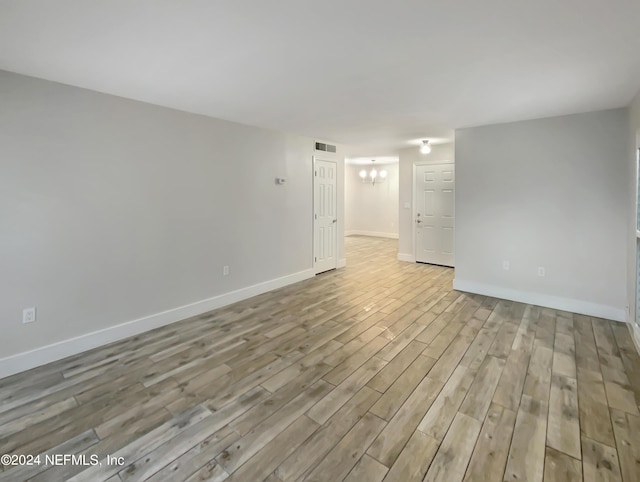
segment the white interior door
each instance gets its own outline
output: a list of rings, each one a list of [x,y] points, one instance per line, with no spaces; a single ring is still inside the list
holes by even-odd
[[[314,163],[314,266],[317,274],[337,267],[337,162],[322,160],[315,158]]]
[[[415,251],[416,261],[454,267],[454,164],[449,164],[416,165],[415,177],[416,208],[415,215]]]

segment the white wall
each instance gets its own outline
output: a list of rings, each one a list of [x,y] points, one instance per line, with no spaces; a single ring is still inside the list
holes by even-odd
[[[0,330],[0,359],[101,330],[107,331],[37,352],[28,360],[20,357],[0,360],[0,375],[34,363],[69,354],[70,348],[82,349],[164,323],[312,275],[312,162],[314,139],[209,118],[10,73],[0,71]],[[22,325],[22,309],[37,306],[38,322]],[[343,212],[343,179],[339,179],[339,212]],[[339,236],[339,258],[344,258],[343,236]],[[287,177],[286,185],[276,186],[275,177]],[[222,277],[222,266],[230,266],[230,276]],[[137,319],[143,319],[131,325],[112,327]]]
[[[614,319],[624,319],[627,296],[626,286],[628,189],[627,175],[628,121],[625,108],[584,114],[457,130],[456,135],[456,265],[454,288]],[[502,260],[510,260],[510,271],[502,270]],[[537,276],[538,266],[545,266],[546,277]]]
[[[413,230],[414,221],[413,216],[414,191],[413,180],[414,165],[417,163],[454,163],[455,159],[454,147],[454,143],[433,145],[431,153],[427,154],[421,154],[418,146],[400,150],[399,155],[399,248],[398,259],[405,261],[415,262]],[[409,208],[404,207],[407,202],[409,204]]]
[[[346,165],[345,170],[345,235],[358,234],[398,238],[398,181],[399,169],[397,164],[376,165],[377,170],[386,170],[388,174],[384,182],[378,182],[374,185],[362,182],[358,174],[363,169],[369,170],[372,166]]]

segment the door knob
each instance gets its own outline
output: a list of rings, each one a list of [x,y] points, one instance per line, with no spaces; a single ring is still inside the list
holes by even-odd
[[[333,221],[333,223],[337,223],[337,219],[333,219],[332,223]]]

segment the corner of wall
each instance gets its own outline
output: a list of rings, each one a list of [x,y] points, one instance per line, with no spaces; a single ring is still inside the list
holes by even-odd
[[[400,261],[404,262],[415,263],[415,257],[413,254],[407,253],[398,253],[397,258]]]
[[[453,282],[453,289],[459,291],[471,293],[529,304],[602,318],[621,322],[625,322],[625,310],[619,307],[602,305],[586,301],[567,298],[534,292],[524,291],[455,278]]]

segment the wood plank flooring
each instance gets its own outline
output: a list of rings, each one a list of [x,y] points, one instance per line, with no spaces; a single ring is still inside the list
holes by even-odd
[[[351,236],[346,239],[348,267],[270,293],[21,374],[0,380],[0,454],[41,455],[41,463],[28,466],[0,465],[0,480],[73,481],[299,481],[585,481],[608,480],[630,482],[640,481],[640,360],[625,324],[451,290],[453,270],[441,267],[397,262],[395,240]],[[44,458],[57,454],[86,456],[87,466],[68,461],[53,465]],[[107,456],[118,458],[122,463],[107,463]]]

